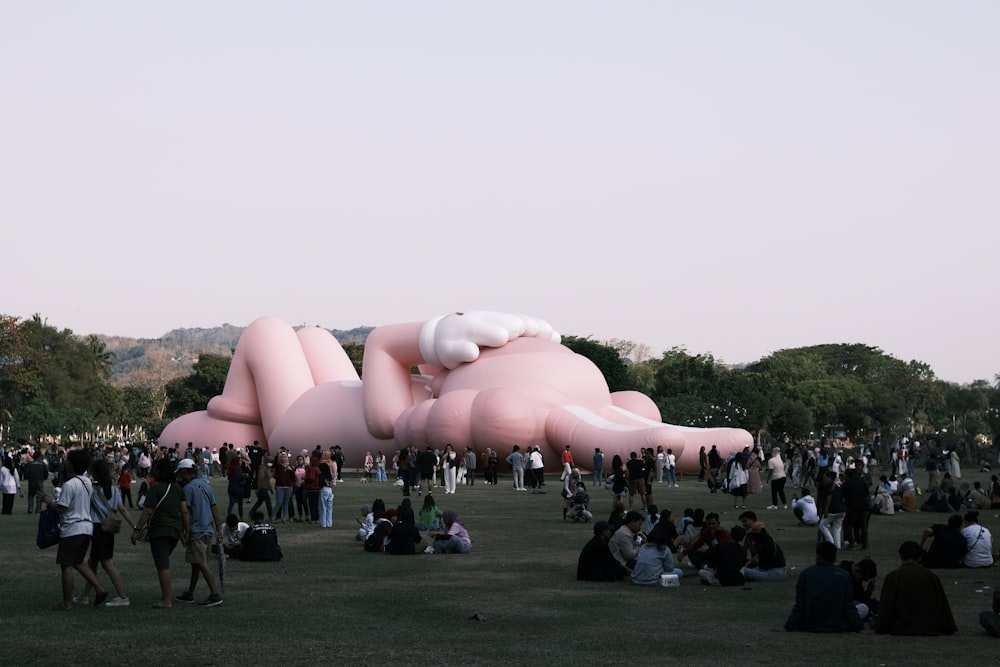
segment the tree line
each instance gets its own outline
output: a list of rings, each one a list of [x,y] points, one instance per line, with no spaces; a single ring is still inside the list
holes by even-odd
[[[730,426],[748,429],[760,442],[815,436],[834,424],[852,438],[871,443],[878,434],[886,441],[903,434],[926,434],[945,446],[964,444],[971,448],[991,445],[1000,433],[1000,376],[960,386],[938,380],[927,363],[895,359],[878,348],[859,344],[827,344],[778,351],[742,368],[727,367],[709,354],[693,354],[677,346],[655,357],[645,345],[620,340],[602,341],[566,335],[562,344],[593,361],[603,373],[611,390],[638,390],[654,399],[665,422],[697,427]],[[34,441],[50,436],[65,442],[75,439],[155,439],[172,418],[204,408],[210,398],[221,393],[230,364],[231,354],[201,353],[189,374],[171,379],[152,373],[124,385],[113,371],[114,354],[96,335],[76,336],[71,330],[52,327],[38,315],[25,319],[0,314],[0,438],[5,442]],[[361,374],[363,343],[349,342],[343,346]]]

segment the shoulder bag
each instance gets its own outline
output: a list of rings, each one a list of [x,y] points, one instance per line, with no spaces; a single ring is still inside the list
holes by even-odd
[[[167,490],[157,503],[144,526],[138,530],[137,541],[142,542],[149,542],[149,535],[151,528],[151,523],[156,512],[171,490],[172,484],[168,484]]]

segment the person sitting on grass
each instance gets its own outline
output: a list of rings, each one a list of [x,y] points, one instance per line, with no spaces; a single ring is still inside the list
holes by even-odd
[[[748,546],[750,554],[750,562],[742,571],[747,581],[784,581],[787,577],[787,569],[784,553],[768,532],[763,522],[757,521],[751,525],[748,536]]]
[[[697,538],[688,544],[681,553],[678,560],[682,560],[687,556],[692,566],[700,570],[706,565],[707,550],[721,542],[726,542],[732,539],[730,532],[721,526],[718,513],[711,512],[705,516],[704,526]],[[741,541],[745,533],[741,533]]]
[[[873,624],[879,608],[879,600],[873,598],[877,575],[877,564],[870,558],[866,557],[857,562],[845,560],[840,563],[839,567],[849,573],[851,577],[854,601],[862,620]]]
[[[801,498],[793,496],[792,501],[792,507],[793,513],[799,521],[800,526],[814,527],[819,525],[819,516],[815,500],[811,495],[809,488],[804,487],[800,490],[802,494]]]
[[[452,553],[467,554],[472,550],[472,543],[466,528],[458,520],[458,516],[455,510],[450,509],[445,511],[442,516],[445,528],[445,533],[436,535],[432,545],[425,550],[426,553]]]
[[[705,554],[705,564],[698,572],[699,576],[704,583],[715,586],[742,586],[746,581],[742,571],[747,562],[747,551],[743,544],[745,536],[745,530],[740,526],[734,526],[729,532],[731,539],[713,544]]]
[[[659,520],[640,549],[631,573],[631,580],[633,584],[642,585],[660,585],[662,574],[674,574],[679,578],[683,578],[683,570],[675,565],[673,555],[676,551],[676,543],[679,538],[677,531],[669,510],[664,510],[659,516]]]
[[[924,567],[936,569],[955,568],[962,567],[962,560],[968,549],[965,537],[961,533],[963,522],[961,515],[955,514],[948,518],[947,524],[934,524],[923,531],[919,544],[921,548],[929,538],[934,537],[922,560]]]
[[[796,582],[795,602],[785,625],[786,631],[827,632],[859,632],[863,627],[863,621],[853,597],[853,588],[850,574],[835,565],[837,549],[833,543],[824,540],[816,546],[816,563],[802,570]],[[869,610],[863,609],[866,616]]]
[[[926,636],[951,635],[957,631],[949,603],[940,580],[933,572],[920,564],[923,554],[922,548],[915,541],[906,541],[898,548],[902,563],[900,567],[887,575],[881,591],[878,617],[874,628],[876,633],[897,635]]]
[[[980,623],[986,632],[995,637],[1000,637],[1000,590],[993,590],[992,606],[992,610],[981,612],[979,616]]]
[[[415,523],[414,513],[411,507],[403,507],[398,514],[398,520],[393,529],[391,539],[385,551],[394,555],[412,555],[417,553],[417,545],[423,540]]]
[[[584,484],[581,481],[577,486],[575,495],[572,500],[572,503],[566,515],[566,519],[573,522],[589,522],[593,520],[593,515],[589,509],[590,496],[586,491]]]
[[[239,559],[238,555],[233,555],[234,550],[239,551],[242,547],[242,539],[250,525],[239,520],[236,514],[227,514],[227,516],[221,532],[221,543],[225,553]],[[213,544],[213,553],[217,553],[217,550]]]
[[[615,503],[614,507],[607,521],[612,527],[613,532],[622,526],[625,522],[626,511],[624,503]]]
[[[994,562],[992,550],[992,537],[990,531],[979,523],[979,511],[971,510],[965,514],[964,519],[965,527],[962,528],[961,533],[965,538],[968,548],[962,560],[964,566],[970,568],[992,567]]]
[[[424,498],[419,518],[419,529],[429,531],[443,529],[444,525],[442,517],[443,513],[436,505],[433,494],[428,493]]]
[[[594,524],[594,536],[583,548],[578,559],[577,574],[577,580],[602,582],[611,581],[619,581],[630,574],[629,570],[618,562],[612,554],[609,545],[613,528],[609,522],[599,521]]]
[[[612,554],[619,563],[630,570],[634,568],[638,552],[646,537],[641,531],[644,520],[641,514],[636,511],[629,511],[625,517],[625,523],[615,531],[611,538],[609,545]]]

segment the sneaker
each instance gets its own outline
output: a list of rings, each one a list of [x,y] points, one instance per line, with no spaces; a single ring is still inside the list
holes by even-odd
[[[189,591],[186,591],[181,594],[177,595],[175,598],[176,601],[186,603],[195,603],[193,593]]]
[[[783,509],[788,509],[788,505],[786,503],[784,506],[783,504]]]
[[[88,606],[90,603],[89,596],[82,596],[78,595],[73,597],[71,602],[75,605],[79,605]]]
[[[778,509],[776,505],[770,505],[765,508],[768,510],[774,510]]]
[[[427,546],[424,551],[423,553],[428,554],[433,554],[434,550],[433,546]]]
[[[211,593],[205,600],[199,603],[199,606],[212,607],[220,605],[223,603],[223,599],[220,593]]]
[[[125,607],[130,606],[130,601],[128,598],[114,597],[106,602],[104,606],[109,607]]]

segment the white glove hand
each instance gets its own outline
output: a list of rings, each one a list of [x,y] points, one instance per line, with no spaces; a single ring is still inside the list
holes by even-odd
[[[472,311],[463,313],[455,313],[430,319],[422,327],[419,338],[420,351],[426,361],[435,366],[452,369],[463,363],[474,361],[478,358],[481,347],[499,347],[522,336],[535,337],[557,342],[561,339],[548,322],[527,315],[502,313],[490,311]]]

